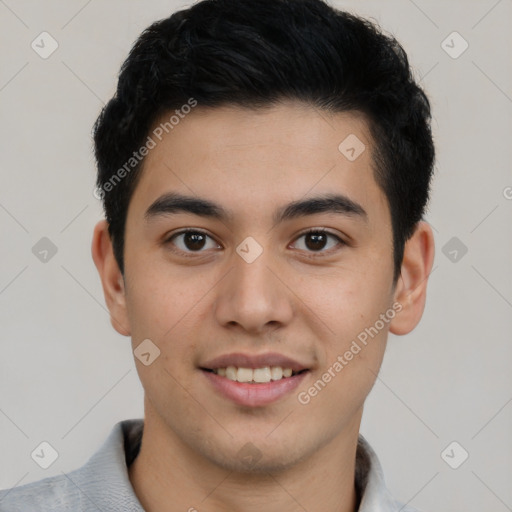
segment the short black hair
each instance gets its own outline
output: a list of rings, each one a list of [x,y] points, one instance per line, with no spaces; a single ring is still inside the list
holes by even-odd
[[[193,103],[207,107],[231,105],[254,109],[270,107],[288,99],[299,100],[326,112],[359,112],[367,118],[372,139],[373,170],[376,181],[386,196],[391,214],[393,237],[394,281],[400,275],[404,246],[424,214],[428,199],[435,154],[430,125],[431,117],[429,99],[414,79],[405,51],[393,36],[385,34],[375,23],[332,7],[322,0],[203,0],[149,26],[138,38],[121,68],[116,93],[103,109],[94,126],[93,133],[98,171],[96,187],[102,199],[117,264],[124,275],[124,233],[129,202],[141,173],[144,160],[137,150],[143,146],[153,125],[164,113],[180,113],[182,108]]]

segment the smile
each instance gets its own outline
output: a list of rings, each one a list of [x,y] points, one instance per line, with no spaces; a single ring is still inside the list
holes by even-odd
[[[250,369],[246,368],[226,367],[226,376],[222,376],[224,368],[213,370],[201,369],[201,373],[205,376],[208,384],[216,394],[240,406],[249,407],[262,407],[291,395],[309,373],[309,370],[302,370],[289,376],[283,375],[291,372],[278,367],[274,374],[283,373],[279,379],[271,380],[272,369],[277,367]],[[248,379],[244,382],[238,380],[238,378]],[[262,383],[253,379],[264,379]],[[234,379],[236,370],[236,380]],[[238,377],[240,371],[241,377]],[[270,380],[268,377],[270,371]]]
[[[254,369],[241,367],[229,366],[225,368],[220,368],[209,370],[220,376],[236,382],[257,384],[262,383],[268,383],[273,381],[277,381],[294,376],[306,370],[303,370],[296,372],[289,368],[283,368],[279,366],[256,368]]]

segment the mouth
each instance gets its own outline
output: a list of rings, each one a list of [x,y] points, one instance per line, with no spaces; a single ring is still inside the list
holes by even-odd
[[[222,356],[205,363],[199,367],[209,383],[217,393],[235,403],[247,407],[255,407],[267,405],[289,395],[312,370],[308,367],[290,358],[274,353],[261,354],[263,355],[231,354]]]
[[[226,366],[228,367],[212,369],[206,368],[201,368],[203,371],[210,372],[234,382],[256,384],[263,384],[278,381],[299,375],[310,370],[306,369],[295,371],[291,368],[285,368],[278,366],[267,366],[259,368],[249,368],[230,366]]]

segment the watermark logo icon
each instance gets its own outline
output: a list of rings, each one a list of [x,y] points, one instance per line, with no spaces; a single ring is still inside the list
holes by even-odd
[[[247,237],[237,246],[236,251],[247,263],[252,263],[262,254],[263,250],[262,246],[252,237]]]
[[[453,440],[441,453],[441,457],[444,461],[447,464],[453,469],[457,469],[469,458],[469,454],[459,442]]]
[[[364,143],[354,134],[350,134],[339,144],[338,149],[349,161],[353,162],[365,151],[366,147]]]
[[[48,237],[42,237],[32,248],[32,253],[43,263],[49,262],[58,251],[57,247]]]
[[[52,445],[46,441],[42,441],[31,453],[31,458],[43,469],[49,468],[57,459],[59,455],[58,453]]]
[[[456,237],[452,237],[442,248],[443,254],[453,263],[458,263],[465,255],[468,251],[467,247],[460,239]]]
[[[248,442],[241,448],[237,454],[237,456],[247,468],[251,468],[262,458],[262,454],[260,450],[252,443]]]
[[[134,351],[134,355],[146,366],[150,365],[159,357],[161,352],[157,345],[153,343],[150,339],[145,339],[136,347]]]
[[[52,35],[45,31],[43,31],[33,40],[31,44],[31,48],[43,59],[47,59],[57,50],[58,46],[58,42],[54,39]]]
[[[468,42],[463,38],[461,34],[456,31],[452,31],[441,43],[441,48],[453,59],[457,59],[466,51],[469,46]]]

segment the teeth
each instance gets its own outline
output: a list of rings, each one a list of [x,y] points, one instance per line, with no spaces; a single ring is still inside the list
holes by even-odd
[[[293,373],[292,368],[284,368],[276,366],[270,367],[264,367],[255,369],[239,367],[229,366],[226,368],[218,368],[213,371],[220,376],[226,377],[230,380],[245,383],[251,382],[260,383],[268,383],[272,381],[282,380],[282,378],[291,377]]]
[[[283,376],[283,369],[280,367],[272,367],[271,370],[271,376],[272,380],[280,380]]]
[[[263,367],[265,368],[254,369],[252,372],[253,375],[251,379],[258,383],[266,383],[271,381],[271,374],[270,367]]]
[[[233,366],[229,366],[225,369],[226,373],[225,377],[236,382],[237,379],[237,369]]]
[[[237,375],[237,379],[235,379],[239,382],[251,382],[253,379],[253,371],[252,369],[244,368],[238,368]]]

